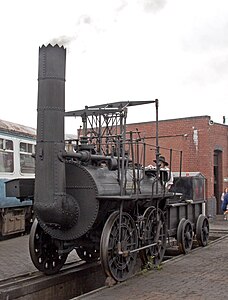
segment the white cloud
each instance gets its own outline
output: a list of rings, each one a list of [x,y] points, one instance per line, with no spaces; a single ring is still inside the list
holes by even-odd
[[[2,45],[0,49],[1,70],[0,74],[1,86],[1,104],[0,118],[36,127],[37,72],[38,68],[38,48],[43,44],[61,42],[67,47],[66,102],[66,110],[79,109],[86,105],[99,104],[105,102],[127,100],[145,100],[159,98],[160,104],[159,114],[162,119],[208,114],[214,119],[221,122],[224,111],[228,111],[227,99],[228,63],[227,53],[228,43],[228,5],[226,0],[215,1],[211,0],[170,0],[165,1],[151,0],[81,0],[75,1],[51,0],[25,1],[8,0],[0,3],[1,14],[0,23],[2,30]],[[152,110],[142,107],[142,113],[135,112],[130,120],[134,122],[153,119]]]

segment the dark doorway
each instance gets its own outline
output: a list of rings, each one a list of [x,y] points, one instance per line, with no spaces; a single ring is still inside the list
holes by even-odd
[[[214,194],[216,198],[216,212],[217,214],[221,214],[222,213],[221,208],[221,202],[222,184],[222,151],[220,150],[215,150],[214,153]]]

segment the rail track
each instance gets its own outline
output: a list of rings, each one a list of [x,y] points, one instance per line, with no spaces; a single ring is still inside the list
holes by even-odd
[[[103,286],[105,281],[105,277],[101,269],[99,262],[95,263],[84,263],[81,261],[77,261],[79,262],[67,264],[60,273],[52,276],[46,276],[39,272],[30,273],[0,281],[0,300],[19,299],[29,300],[34,299],[46,299],[44,300],[53,299],[57,300],[68,299],[83,294]]]
[[[81,260],[77,260],[79,261],[67,263],[64,267],[58,274],[51,276],[46,276],[39,272],[32,272],[0,281],[0,300],[18,299],[21,300],[41,299],[50,300],[65,300],[84,295],[99,288],[105,287],[105,278],[99,261],[95,263],[86,263]],[[168,247],[164,257],[163,264],[165,264],[171,260],[181,257],[184,254],[180,254],[177,246],[172,245],[172,247]],[[219,230],[215,229],[211,229],[210,232],[209,243],[217,242],[228,234],[228,229]],[[201,248],[193,244],[193,251]],[[139,266],[136,272],[140,270]]]

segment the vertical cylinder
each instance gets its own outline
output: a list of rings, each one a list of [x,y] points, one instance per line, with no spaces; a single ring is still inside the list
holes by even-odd
[[[62,47],[49,45],[47,46],[42,46],[39,50],[38,90],[37,140],[36,151],[35,189],[34,209],[38,219],[46,223],[53,224],[60,224],[63,222],[62,214],[64,203],[66,203],[65,181],[65,163],[59,157],[59,153],[64,150],[64,122],[65,100],[65,77],[66,55],[66,50]]]

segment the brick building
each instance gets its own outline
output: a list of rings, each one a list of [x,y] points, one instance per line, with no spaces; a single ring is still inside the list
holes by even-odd
[[[169,161],[170,157],[170,152],[169,148],[173,149],[171,153],[171,167],[173,172],[179,172],[180,151],[182,151],[182,172],[200,172],[206,177],[206,184],[207,214],[213,215],[221,213],[220,207],[221,205],[220,197],[223,190],[228,184],[228,125],[215,123],[211,120],[209,116],[197,116],[193,117],[176,119],[164,120],[159,121],[159,139],[160,153],[165,156]],[[152,121],[138,124],[128,124],[128,130],[133,130],[137,127],[141,135],[147,137],[146,142],[155,146],[155,137],[156,123]],[[155,158],[154,154],[148,147],[146,158],[146,164],[150,164]]]

